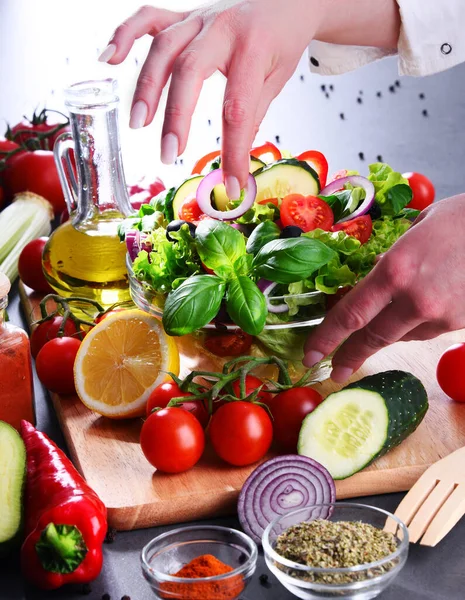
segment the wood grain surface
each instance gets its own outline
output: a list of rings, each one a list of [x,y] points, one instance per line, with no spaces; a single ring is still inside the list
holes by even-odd
[[[114,421],[101,417],[87,409],[77,397],[62,397],[50,394],[75,465],[108,508],[109,525],[119,530],[128,530],[206,518],[234,512],[238,494],[246,478],[254,467],[236,468],[226,465],[208,449],[199,463],[190,471],[176,475],[167,475],[155,472],[142,454],[139,444],[140,420]],[[407,370],[420,378],[428,392],[430,408],[420,427],[403,443],[363,471],[345,480],[337,482],[337,498],[344,498],[402,491],[408,490],[429,465],[453,451],[465,445],[465,404],[454,403],[440,390],[435,377],[436,365],[441,353],[451,344],[465,339],[465,331],[460,331],[426,342],[398,343],[372,357],[352,379],[356,380],[366,375],[392,369]],[[201,364],[202,368],[215,366],[198,345],[187,336],[178,340],[181,357],[181,370],[185,373]],[[24,310],[29,323],[39,318],[38,303],[41,298],[22,286],[20,292]],[[315,386],[324,396],[341,387],[328,380]]]

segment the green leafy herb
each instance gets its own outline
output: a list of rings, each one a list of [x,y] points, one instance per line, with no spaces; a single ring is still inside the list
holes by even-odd
[[[302,237],[298,238],[279,239],[267,243],[258,253],[254,259],[253,265],[258,276],[279,283],[290,283],[304,279],[334,258],[335,252],[319,241]]]
[[[253,281],[244,275],[240,275],[236,278],[231,280],[228,285],[226,306],[228,313],[236,324],[244,331],[251,335],[257,335],[263,330],[268,312],[264,295]]]
[[[168,295],[163,312],[163,326],[168,335],[176,336],[185,335],[193,332],[209,323],[218,313],[225,290],[225,283],[218,277],[210,275],[195,275],[187,279],[175,290]]]
[[[421,211],[416,209],[408,208],[404,208],[399,214],[394,217],[395,218],[403,218],[408,219],[413,221],[414,220],[420,215]]]
[[[246,253],[246,248],[244,236],[238,231],[224,222],[212,220],[205,220],[200,222],[196,230],[196,245],[198,253],[202,261],[207,267],[216,271],[217,268],[226,266],[233,270],[235,261],[241,256]]]
[[[360,187],[353,187],[349,185],[346,185],[346,189],[336,192],[329,196],[318,196],[328,203],[332,210],[334,215],[334,221],[337,222],[341,219],[353,213],[365,197],[365,190]]]
[[[281,231],[277,224],[272,221],[264,221],[255,228],[248,239],[246,249],[249,254],[257,254],[260,249],[268,242],[279,238]]]
[[[246,255],[241,256],[235,261],[234,266],[234,270],[237,275],[248,275],[252,268],[253,257],[249,254],[244,254]]]

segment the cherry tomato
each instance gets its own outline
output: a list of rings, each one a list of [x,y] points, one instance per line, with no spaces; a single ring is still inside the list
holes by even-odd
[[[238,329],[232,332],[218,333],[209,333],[204,342],[205,348],[213,354],[220,357],[239,356],[246,354],[250,348],[253,342],[254,337]]]
[[[63,317],[59,316],[52,317],[53,318],[43,322],[36,326],[32,332],[30,339],[31,351],[32,356],[35,358],[44,345],[51,340],[58,337],[58,333],[63,322]],[[70,318],[68,318],[63,329],[63,333],[61,337],[72,337],[81,340],[83,337],[83,333]]]
[[[218,157],[220,156],[220,151],[216,150],[218,151],[213,151],[209,153],[202,157],[196,162],[192,171],[192,175],[197,174],[201,174],[207,165]]]
[[[12,195],[24,191],[28,191],[33,192],[44,197],[52,204],[55,215],[60,214],[66,207],[62,189],[55,164],[53,152],[49,151],[39,151],[31,152],[27,151],[14,155],[8,160],[7,167],[3,173],[4,184],[8,193]]]
[[[273,425],[274,439],[283,451],[295,453],[297,449],[297,443],[302,423],[305,417],[312,412],[323,400],[322,396],[315,390],[309,387],[300,387],[291,389],[278,393],[273,399],[270,405],[271,411],[273,418]]]
[[[339,224],[334,225],[331,229],[331,231],[344,231],[348,235],[356,238],[363,244],[369,240],[372,233],[372,221],[370,215],[364,215]]]
[[[198,205],[195,196],[183,203],[180,209],[179,214],[179,219],[190,222],[195,222],[201,220],[205,216]]]
[[[334,216],[330,207],[325,201],[313,196],[305,196],[298,194],[292,194],[285,197],[281,205],[281,211],[280,216],[284,227],[294,225],[300,227],[305,233],[318,228],[329,231],[334,221]]]
[[[298,160],[307,162],[317,173],[320,185],[320,189],[323,189],[326,185],[327,178],[328,172],[328,163],[326,158],[321,152],[314,150],[310,150],[300,154],[297,158]]]
[[[213,416],[210,425],[209,433],[214,450],[224,461],[236,466],[244,466],[254,463],[262,458],[266,453],[271,445],[273,434],[273,428],[271,420],[265,409],[253,403],[244,401],[235,401],[222,405]]]
[[[140,440],[142,451],[149,462],[160,471],[168,473],[180,473],[193,467],[201,457],[205,446],[205,434],[198,420],[188,411],[175,407],[169,407],[153,413],[149,416],[142,427]]]
[[[266,143],[260,146],[253,148],[250,153],[253,157],[257,158],[261,158],[267,154],[272,154],[273,161],[277,161],[281,159],[282,155],[279,149],[275,145],[270,142],[266,142]]]
[[[420,210],[424,209],[434,202],[435,194],[435,189],[433,184],[429,178],[419,173],[409,172],[402,175],[408,180],[413,193],[413,197],[411,201],[406,207],[409,208]]]
[[[16,143],[10,140],[4,139],[0,139],[0,159],[4,158],[6,154],[18,148],[19,148],[19,144]]]
[[[245,396],[248,396],[258,388],[263,387],[260,391],[257,396],[256,401],[269,405],[272,400],[273,396],[270,392],[267,391],[267,388],[263,381],[257,377],[253,375],[247,375],[245,381]],[[233,391],[234,395],[239,399],[241,398],[240,387],[240,380],[236,380],[231,384]]]
[[[458,343],[450,347],[444,352],[439,361],[437,367],[437,380],[441,388],[449,397],[458,402],[465,402],[465,343]]]
[[[42,269],[42,256],[43,250],[48,240],[46,236],[31,241],[24,247],[19,256],[18,265],[19,276],[24,283],[35,291],[45,293],[53,293],[53,290],[48,283]]]
[[[188,397],[193,395],[187,392],[183,392],[179,387],[177,383],[173,381],[168,381],[161,384],[154,389],[148,399],[146,409],[148,417],[155,408],[165,408],[172,399],[178,397]],[[203,400],[191,401],[182,402],[184,403],[178,406],[194,415],[199,421],[204,429],[209,421],[209,416],[207,408]]]
[[[36,369],[39,379],[44,386],[49,390],[56,393],[67,395],[75,393],[74,375],[73,371],[75,359],[81,343],[80,340],[73,337],[54,338],[47,342],[41,349],[37,355],[36,360]]]
[[[47,112],[54,112],[44,108],[39,114],[34,113],[32,119],[26,119],[13,126],[7,133],[8,138],[19,144],[28,144],[28,141],[35,138],[39,147],[44,150],[53,150],[56,139],[63,133],[70,130],[69,124],[65,123],[49,122]]]

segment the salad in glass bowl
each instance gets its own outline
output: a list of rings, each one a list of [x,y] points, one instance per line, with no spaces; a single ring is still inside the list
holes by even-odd
[[[211,154],[198,161],[191,176],[177,187],[163,192],[120,225],[120,236],[128,247],[128,269],[133,300],[142,308],[160,317],[167,334],[177,336],[201,332],[204,348],[219,356],[234,356],[254,353],[268,353],[301,365],[304,343],[310,329],[322,321],[327,310],[373,268],[377,256],[387,251],[408,228],[418,212],[407,207],[413,196],[407,180],[385,163],[372,164],[366,177],[354,171],[341,171],[326,185],[328,168],[325,157],[318,151],[309,151],[299,156],[282,158],[280,151],[270,143],[251,152],[250,175],[239,200],[231,201],[226,197],[220,159]],[[328,361],[317,369],[316,380],[328,376]],[[271,153],[273,161],[266,164],[261,158]]]

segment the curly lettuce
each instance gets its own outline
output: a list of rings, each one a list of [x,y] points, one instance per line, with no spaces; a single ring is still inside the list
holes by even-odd
[[[199,259],[194,240],[191,236],[187,225],[183,225],[179,231],[169,233],[176,242],[167,241],[165,228],[154,229],[147,239],[147,242],[151,242],[153,249],[150,253],[141,250],[133,264],[133,270],[137,280],[145,282],[158,292],[165,294],[176,288],[189,276],[202,272],[201,264]]]
[[[376,163],[369,165],[369,173],[368,178],[373,184],[375,188],[375,200],[381,210],[382,216],[394,216],[400,213],[412,199],[412,191],[407,179],[403,177],[400,173],[396,172],[388,165],[384,163]]]

